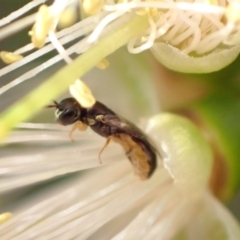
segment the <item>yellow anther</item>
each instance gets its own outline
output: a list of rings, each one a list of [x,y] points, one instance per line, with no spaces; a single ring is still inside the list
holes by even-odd
[[[65,9],[61,14],[59,19],[58,26],[60,28],[65,28],[70,26],[74,24],[77,20],[77,13],[75,8],[73,7],[69,7]]]
[[[233,3],[229,3],[229,4],[226,11],[226,17],[229,19],[227,20],[234,21],[238,21],[240,18],[240,3],[238,2],[231,2]]]
[[[39,9],[36,17],[36,21],[32,29],[29,33],[30,37],[31,35],[31,40],[33,44],[36,48],[40,48],[45,44],[45,40],[47,36],[49,31],[51,30],[54,20],[53,16],[50,14],[50,10],[48,6],[44,5],[42,5]]]
[[[69,90],[72,96],[78,101],[81,106],[87,108],[92,107],[95,103],[96,101],[92,94],[91,90],[90,90],[84,82],[80,80],[76,80],[74,84],[69,87]]]
[[[104,0],[83,0],[82,3],[82,8],[85,14],[88,15],[93,15],[99,12],[102,8],[104,4]]]
[[[100,69],[106,69],[109,65],[109,63],[107,59],[103,59],[95,66],[98,67]]]
[[[218,0],[206,0],[206,1],[208,4],[218,6],[219,5]]]
[[[14,52],[1,51],[0,56],[3,61],[4,62],[8,64],[10,64],[20,60],[23,59],[23,56],[18,54],[12,53]]]
[[[12,219],[12,214],[10,212],[6,212],[1,214],[0,215],[0,224],[2,224],[9,220],[11,217]]]

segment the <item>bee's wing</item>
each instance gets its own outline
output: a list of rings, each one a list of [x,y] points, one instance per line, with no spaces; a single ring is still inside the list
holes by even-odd
[[[133,153],[128,156],[130,160],[137,170],[138,174],[142,179],[146,179],[147,178],[152,174],[155,169],[157,165],[157,162],[156,153],[160,156],[159,152],[157,150],[151,142],[149,138],[136,126],[133,123],[129,122],[123,118],[116,115],[110,114],[106,114],[102,120],[102,122],[106,125],[113,127],[117,129],[117,133],[121,133],[131,137],[134,142],[142,149],[140,152],[138,151],[135,156]],[[141,156],[141,158],[138,157]]]
[[[143,140],[147,138],[145,134],[136,126],[134,124],[119,116],[111,114],[108,114],[104,115],[103,123],[112,127],[116,127],[119,131],[120,132],[130,135],[135,138],[140,140],[141,139]]]
[[[108,125],[112,127],[116,127],[119,131],[120,132],[126,134],[130,136],[136,141],[140,142],[141,143],[145,146],[148,146],[151,150],[155,152],[160,156],[160,154],[152,142],[146,135],[146,134],[142,132],[139,128],[132,123],[121,117],[116,115],[110,114],[105,114],[103,120],[104,124]]]

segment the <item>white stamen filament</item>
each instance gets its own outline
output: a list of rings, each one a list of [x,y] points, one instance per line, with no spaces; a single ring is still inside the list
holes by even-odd
[[[16,33],[29,26],[34,23],[36,17],[36,13],[33,14],[25,17],[24,17],[18,20],[17,21],[12,23],[8,26],[3,27],[1,30],[1,34],[0,39],[3,39]]]
[[[150,48],[153,44],[156,36],[156,27],[154,23],[153,19],[150,15],[149,17],[150,31],[149,37],[148,35],[146,42],[142,44],[138,47],[134,47],[135,42],[138,40],[138,37],[136,37],[130,41],[129,40],[128,47],[128,51],[132,53],[139,53],[145,50]]]
[[[84,23],[82,22],[61,31],[57,35],[57,37],[60,38],[60,45],[63,45],[72,41],[75,39],[80,37],[89,32],[93,29],[96,16],[86,19]],[[0,95],[12,88],[35,76],[42,71],[45,70],[51,66],[62,60],[62,55],[57,55],[40,65],[25,73],[21,76],[12,81],[4,86],[0,88]],[[24,65],[55,49],[55,45],[49,44],[42,48],[32,53],[27,56],[21,61],[11,64],[0,70],[0,76],[6,75],[12,71],[15,70]],[[16,54],[22,54],[33,49],[33,44],[31,43],[20,49],[15,51]],[[68,56],[73,54],[79,43],[73,45],[66,50]],[[80,42],[85,40],[83,38]],[[49,42],[49,38],[48,40],[47,42]]]
[[[91,43],[96,41],[100,34],[107,25],[111,22],[125,13],[127,11],[120,11],[112,13],[111,13],[104,18],[97,26],[92,33],[88,39],[88,42]]]
[[[70,64],[72,61],[72,59],[71,59],[62,45],[59,41],[56,35],[53,31],[50,31],[48,35],[51,42],[56,49],[64,60],[66,61],[66,63]]]
[[[118,240],[123,239],[129,240],[134,239],[169,239],[188,223],[191,217],[195,216],[196,205],[205,188],[208,174],[210,170],[209,153],[204,151],[205,145],[201,140],[194,143],[191,135],[191,140],[180,142],[175,137],[185,139],[188,135],[190,127],[184,137],[177,131],[182,129],[185,119],[180,125],[172,126],[171,121],[171,115],[162,116],[162,123],[158,122],[156,117],[150,121],[148,131],[154,135],[158,148],[164,140],[166,146],[164,160],[170,163],[169,167],[173,169],[173,174],[180,171],[183,179],[188,179],[192,174],[191,170],[204,164],[204,168],[199,177],[186,182],[185,187],[189,188],[189,192],[182,191],[181,183],[177,183],[163,166],[162,161],[158,161],[158,166],[150,180],[140,181],[133,173],[130,165],[123,152],[121,156],[112,143],[104,154],[104,164],[112,162],[112,164],[92,171],[84,172],[73,179],[51,186],[39,193],[33,200],[25,199],[24,204],[18,203],[16,209],[11,208],[14,217],[0,226],[1,240],[16,239],[21,240],[34,239],[38,240],[42,239],[49,240],[54,238],[59,239],[85,239],[96,236],[106,236],[106,228],[110,239]],[[1,158],[0,170],[0,175],[2,179],[0,189],[1,193],[57,176],[79,170],[99,166],[96,155],[103,144],[104,140],[92,132],[88,131],[78,135],[77,144],[67,141],[67,131],[58,126],[58,132],[55,125],[47,125],[48,130],[37,131],[33,129],[43,129],[43,125],[25,123],[21,126],[25,128],[31,127],[32,131],[16,131],[6,140],[10,145],[20,143],[32,151],[27,153],[23,148],[15,148],[11,155]],[[190,155],[191,162],[190,169],[186,168],[186,162],[180,165],[185,166],[184,169],[174,164],[183,156],[186,150]],[[45,145],[44,150],[29,147],[33,142]],[[191,150],[191,145],[199,149],[203,155],[195,155],[196,150]],[[183,151],[168,152],[170,149],[179,148]],[[6,168],[13,171],[1,173]],[[112,224],[116,228],[111,228],[107,224]],[[59,148],[59,141],[64,143]],[[188,148],[181,148],[186,143]],[[171,131],[174,127],[174,138]],[[23,135],[28,142],[24,143]],[[194,186],[194,192],[190,189]],[[57,144],[57,149],[53,146]]]
[[[34,0],[30,2],[26,4],[26,5],[19,9],[13,12],[6,17],[0,20],[0,27],[1,27],[11,22],[22,15],[39,5],[44,3],[47,0]]]
[[[56,48],[57,48],[61,55],[54,57],[42,65],[31,70],[0,89],[0,95],[13,87],[36,75],[43,70],[56,63],[62,58],[70,64],[70,55],[75,52],[82,53],[90,48],[93,42],[97,41],[100,35],[104,35],[106,26],[114,26],[117,18],[119,23],[123,22],[127,13],[133,9],[141,9],[152,8],[159,9],[159,17],[149,15],[149,19],[150,27],[138,37],[133,38],[128,44],[129,51],[133,53],[138,53],[149,48],[153,45],[155,40],[168,42],[174,46],[178,47],[187,54],[194,52],[198,54],[204,54],[211,51],[222,43],[227,45],[236,44],[237,38],[230,38],[231,34],[236,35],[239,31],[234,22],[228,21],[225,25],[221,20],[226,12],[226,5],[228,1],[218,1],[218,6],[205,3],[191,2],[151,2],[135,1],[117,4],[111,1],[106,1],[102,11],[95,15],[85,19],[71,27],[56,33],[56,38],[51,32],[52,41],[55,46],[47,45],[40,49],[30,54],[20,61],[12,64],[0,70],[0,77],[26,64]],[[57,24],[60,14],[71,1],[62,1],[56,0],[50,8],[51,12],[55,17],[55,25]],[[59,46],[68,43],[77,38],[84,36],[91,33],[89,37],[86,37],[79,42],[79,45],[75,45],[64,51],[64,47]],[[16,54],[22,54],[33,49],[33,45],[29,44],[15,51]],[[28,5],[19,10],[18,14],[29,11],[31,6],[34,7],[40,2],[35,0],[33,5]],[[1,19],[0,26],[5,24],[7,20]],[[5,19],[14,19],[10,15]],[[11,28],[11,24],[5,28],[7,30]],[[145,42],[138,39],[145,39]],[[50,40],[46,39],[46,44]]]

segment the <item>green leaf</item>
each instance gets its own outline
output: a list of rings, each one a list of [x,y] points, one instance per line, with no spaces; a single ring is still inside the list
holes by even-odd
[[[195,106],[197,111],[205,126],[207,131],[214,138],[213,140],[217,147],[219,152],[222,159],[217,159],[224,161],[220,163],[222,164],[221,171],[217,173],[218,175],[216,176],[218,183],[222,183],[219,190],[218,195],[221,199],[226,200],[230,199],[236,191],[240,184],[240,176],[239,172],[240,166],[240,126],[239,122],[240,114],[240,102],[239,97],[233,94],[217,93],[210,96],[203,100]]]

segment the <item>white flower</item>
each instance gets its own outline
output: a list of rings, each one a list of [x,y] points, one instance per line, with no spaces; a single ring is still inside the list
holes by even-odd
[[[149,180],[141,181],[135,176],[126,157],[112,144],[103,155],[103,162],[106,166],[74,175],[70,175],[63,181],[56,182],[35,192],[33,196],[20,200],[9,194],[15,204],[5,204],[1,208],[13,213],[13,217],[4,223],[0,228],[1,239],[65,239],[156,239],[161,240],[176,239],[179,234],[185,239],[198,240],[206,239],[217,240],[222,239],[235,240],[239,239],[240,233],[239,226],[233,218],[211,194],[207,189],[207,183],[210,176],[212,162],[210,150],[194,126],[185,119],[169,114],[163,114],[151,118],[147,125],[147,132],[154,139],[164,159],[159,160],[157,170]],[[100,166],[96,156],[105,140],[90,132],[79,134],[79,138],[73,143],[68,141],[67,133],[54,125],[25,124],[25,127],[36,130],[14,132],[6,141],[8,148],[1,160],[0,168],[2,179],[0,187],[3,196],[4,192],[9,192],[21,193],[24,186],[65,174],[83,169]],[[32,189],[38,188],[36,185],[32,185]],[[44,129],[39,131],[35,128]],[[20,144],[21,148],[16,147]]]
[[[80,134],[74,143],[70,142],[66,131],[51,125],[26,124],[27,130],[15,131],[5,142],[5,146],[1,148],[0,173],[1,178],[0,185],[1,198],[6,200],[0,206],[0,221],[4,223],[0,227],[0,239],[64,239],[177,239],[180,234],[183,239],[201,240],[206,239],[219,240],[219,233],[223,239],[236,240],[240,239],[240,230],[235,220],[209,192],[207,185],[210,175],[212,160],[208,147],[195,128],[184,119],[167,114],[151,118],[148,123],[147,132],[154,140],[164,159],[159,160],[157,170],[149,180],[143,182],[133,175],[129,162],[120,149],[110,146],[103,156],[105,166],[100,166],[96,156],[103,145],[105,141],[91,132]],[[163,63],[173,69],[198,72],[205,72],[219,69],[232,61],[239,54],[239,27],[238,23],[239,3],[235,1],[216,1],[215,5],[204,2],[146,1],[133,1],[118,3],[109,0],[99,3],[91,8],[91,1],[81,5],[86,14],[93,14],[72,26],[57,32],[56,27],[64,11],[78,2],[56,0],[51,7],[43,7],[37,18],[45,24],[35,23],[30,35],[36,47],[43,47],[27,55],[35,47],[32,43],[25,46],[6,56],[7,60],[13,57],[14,63],[0,70],[0,75],[3,76],[57,48],[59,54],[28,71],[0,89],[0,94],[29,79],[64,59],[69,65],[54,76],[55,80],[46,82],[34,92],[27,95],[0,116],[0,138],[6,135],[8,130],[17,123],[29,117],[39,109],[62,92],[81,75],[87,72],[106,56],[127,43],[129,52],[137,53],[150,48]],[[32,25],[36,19],[36,13],[8,25],[1,30],[1,38],[11,35],[24,27]],[[43,2],[35,0],[0,21],[0,26],[7,24]],[[37,184],[66,174],[65,181],[58,181],[39,189]],[[80,64],[76,61],[72,63],[70,56],[75,53],[81,54]],[[30,189],[37,191],[29,197],[18,198]],[[5,222],[3,221],[12,215],[5,212],[11,212],[13,217]],[[93,167],[97,169],[78,172]],[[77,38],[79,42],[72,44]],[[160,59],[163,54],[165,60]],[[26,55],[23,59],[20,55]]]

